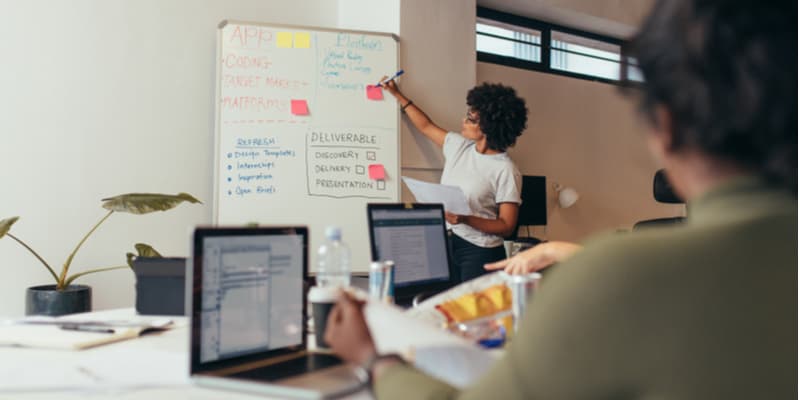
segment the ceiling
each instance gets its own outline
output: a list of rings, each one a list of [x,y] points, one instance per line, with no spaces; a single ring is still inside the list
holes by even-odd
[[[656,0],[477,0],[478,5],[496,10],[545,21],[587,31],[623,39],[630,37],[634,33],[636,28],[652,7]]]

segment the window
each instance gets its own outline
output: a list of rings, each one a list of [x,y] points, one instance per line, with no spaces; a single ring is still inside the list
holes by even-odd
[[[508,25],[489,20],[478,19],[476,27],[476,43],[477,51],[491,53],[533,62],[541,62],[541,32],[537,30],[527,29]]]
[[[550,67],[554,69],[604,78],[609,80],[620,79],[620,46],[558,31],[551,31],[551,50]]]
[[[489,62],[579,78],[618,84],[622,78],[642,82],[642,76],[636,65],[635,60],[621,55],[622,40],[560,26],[480,7],[478,7],[476,30],[476,46],[479,61]]]

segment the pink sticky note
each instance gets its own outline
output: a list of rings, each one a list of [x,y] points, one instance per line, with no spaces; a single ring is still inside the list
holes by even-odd
[[[369,178],[373,180],[385,180],[385,170],[382,164],[370,164],[368,168],[369,172]]]
[[[306,100],[299,100],[291,99],[291,113],[294,115],[308,115],[309,113],[308,106]]]
[[[366,89],[367,91],[367,98],[371,100],[382,100],[383,98],[383,91],[381,87],[379,86],[371,85],[367,85]]]

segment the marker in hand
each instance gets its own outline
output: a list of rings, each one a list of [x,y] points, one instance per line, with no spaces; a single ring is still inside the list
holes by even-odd
[[[402,69],[398,71],[392,76],[382,80],[375,86],[378,86],[379,87],[388,82],[395,79],[400,76],[405,72]]]

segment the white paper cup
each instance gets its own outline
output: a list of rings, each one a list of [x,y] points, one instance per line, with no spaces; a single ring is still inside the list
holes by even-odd
[[[314,321],[314,329],[316,344],[317,348],[329,348],[328,344],[324,341],[324,336],[328,318],[330,312],[337,301],[340,293],[338,288],[332,287],[325,287],[313,286],[309,291],[308,300],[311,304],[313,321]]]

